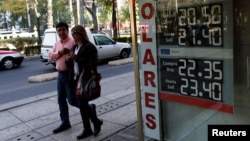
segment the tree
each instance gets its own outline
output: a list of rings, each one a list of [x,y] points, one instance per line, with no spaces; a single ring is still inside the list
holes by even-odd
[[[26,16],[27,18],[26,12],[27,14],[26,5],[26,1],[24,0],[1,0],[2,5],[1,10],[6,12],[10,12],[11,14],[10,19],[11,17],[11,23],[10,21],[11,26],[15,26],[17,24],[14,22],[20,20],[18,19],[27,19]],[[27,28],[28,26],[27,22],[24,22],[26,26]],[[24,20],[26,21],[28,20]]]
[[[112,21],[113,20],[110,20],[112,16],[112,0],[98,0],[98,8],[99,6],[101,10],[99,12],[99,16],[98,18],[100,22],[100,24],[106,25],[108,24],[109,26]]]
[[[117,0],[98,0],[98,4],[101,8],[102,6],[102,16],[105,12],[106,17],[108,15],[109,11],[112,11],[112,22],[113,34],[113,38],[116,39],[117,39]],[[86,8],[91,15],[93,19],[94,26],[94,30],[96,31],[98,30],[98,26],[96,12],[97,4],[96,6],[95,0],[92,0],[92,8],[87,7],[86,2],[85,4],[85,0],[81,0],[84,2],[85,9]]]
[[[1,6],[1,8],[0,12],[4,14],[4,15],[7,13],[11,13],[9,14],[10,22],[10,26],[14,26],[18,25],[20,28],[29,27],[28,23],[27,10],[26,0],[0,0]],[[31,23],[31,25],[36,25],[36,16],[34,11],[34,7],[35,1],[33,0],[28,0],[29,4],[29,12]],[[39,0],[38,9],[39,12],[41,8],[44,4],[46,4],[45,0]],[[5,23],[8,23],[7,18],[5,18]],[[48,10],[43,10],[46,11]]]
[[[130,23],[129,20],[130,22],[130,17],[129,8],[126,6],[125,6],[121,8],[118,13],[119,13],[119,17],[118,15],[119,19],[119,23],[122,23],[123,27],[122,25],[124,31],[127,32],[129,30],[130,32],[130,28],[128,27],[131,27],[126,24]],[[121,29],[118,30],[121,31]]]
[[[71,20],[71,13],[70,13],[68,5],[69,5],[69,1],[67,0],[53,0],[53,19],[54,25],[60,21],[65,21],[63,22],[72,23],[70,22]]]
[[[116,0],[81,0],[82,4],[91,17],[86,17],[86,13],[84,13],[85,21],[89,21],[93,22],[94,31],[98,31],[98,22],[97,20],[98,18],[100,23],[105,25],[110,23],[112,19],[113,32],[114,38],[117,38],[117,5]],[[10,21],[11,26],[19,25],[19,27],[28,27],[27,13],[26,4],[26,0],[0,0],[0,6],[1,4],[0,13],[6,13],[6,12],[10,13]],[[52,0],[53,12],[54,25],[59,21],[64,21],[68,23],[70,23],[71,18],[71,14],[68,6],[70,1],[66,0]],[[47,18],[48,10],[47,5],[47,0],[37,0],[38,4],[36,5],[37,7],[37,12],[41,15],[39,18],[40,23],[42,30],[46,28],[47,28]],[[34,8],[35,2],[34,0],[28,0],[29,2],[29,11],[31,22],[31,27],[32,29],[34,25],[37,25],[38,19],[37,21],[37,16]],[[76,0],[73,0],[73,10],[74,8],[73,14],[76,20],[77,15],[76,14]],[[97,9],[100,11],[98,13],[99,17],[97,17]]]
[[[47,26],[46,24],[47,22],[47,17],[44,15],[47,15],[47,0],[36,0],[37,2],[37,6],[36,4],[36,3],[35,3],[31,5],[32,9],[34,9],[35,12],[35,5],[37,9],[37,11],[39,15],[35,15],[37,19],[36,22],[37,23],[33,25],[37,25],[38,32],[39,30],[41,34],[42,32],[43,34],[43,30],[48,27]],[[33,18],[34,17],[30,18],[33,19]],[[37,17],[38,16],[40,17]]]
[[[87,11],[89,12],[93,19],[93,23],[94,27],[93,26],[93,31],[96,32],[98,31],[98,24],[96,11],[97,9],[96,1],[94,0],[92,0],[92,3],[89,8],[89,5],[84,1],[86,0],[82,0],[82,2]]]
[[[119,11],[119,16],[118,16],[120,21],[123,22],[129,21],[130,17],[129,9],[126,7],[122,7]]]
[[[0,3],[0,21],[3,21],[2,25],[0,27],[6,29],[8,26],[6,16],[6,11],[5,11],[1,8],[3,4],[3,1],[1,0]]]

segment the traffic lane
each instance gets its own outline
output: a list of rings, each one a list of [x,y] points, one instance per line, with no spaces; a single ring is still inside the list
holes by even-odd
[[[20,87],[22,87],[28,84],[27,78],[32,75],[35,75],[47,73],[56,71],[54,67],[51,66],[51,67],[46,66],[44,63],[39,62],[38,58],[37,60],[25,61],[23,63],[19,68],[17,68],[10,70],[1,70],[0,73],[0,90],[10,89]],[[1,90],[0,93],[2,93]]]
[[[49,82],[39,83],[30,83],[21,87],[14,87],[11,89],[1,89],[0,98],[0,104],[2,104],[18,100],[25,98],[31,97],[34,96],[38,96],[38,95],[54,91],[56,91],[56,81],[47,81]]]
[[[0,78],[2,81],[5,80],[5,83],[0,85],[0,104],[4,104],[5,103],[30,97],[54,91],[56,91],[56,80],[49,81],[41,83],[28,83],[27,78],[28,74],[33,74],[31,73],[37,74],[41,72],[55,72],[55,70],[53,66],[46,66],[39,64],[37,64],[39,62],[34,61],[34,62],[28,62],[27,66],[24,65],[21,71],[21,72],[25,70],[27,73],[23,72],[24,79],[21,78],[18,70],[13,70],[10,72],[3,72],[5,73],[0,72]],[[102,64],[98,65],[98,71],[102,74],[102,78],[104,79],[110,77],[123,74],[129,72],[133,71],[133,63],[129,64],[117,66],[110,66],[104,63],[105,64]],[[32,63],[36,64],[34,65],[32,65]],[[31,72],[33,71],[38,71],[36,72]]]
[[[54,91],[56,87],[55,82],[50,82],[42,84],[32,84],[28,83],[27,78],[31,75],[35,75],[47,73],[56,71],[54,66],[47,66],[38,59],[25,59],[22,65],[18,68],[17,68],[10,70],[1,70],[0,73],[0,104],[6,103],[12,101],[18,100],[24,98],[45,93],[47,92]]]

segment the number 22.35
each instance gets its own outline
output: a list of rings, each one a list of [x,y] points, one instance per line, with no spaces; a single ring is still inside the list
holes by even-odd
[[[222,71],[219,66],[222,66],[221,61],[202,60],[188,59],[179,59],[179,64],[180,64],[178,69],[178,73],[180,76],[187,77],[197,77],[207,79],[222,80]],[[201,67],[199,68],[197,68],[197,66]],[[198,63],[199,65],[197,65]]]

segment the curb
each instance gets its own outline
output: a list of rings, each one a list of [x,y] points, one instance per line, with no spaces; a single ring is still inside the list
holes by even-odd
[[[131,57],[132,58],[127,58],[118,60],[110,61],[109,60],[108,65],[121,65],[131,63],[133,62],[133,58]]]
[[[47,81],[54,80],[57,78],[58,72],[54,72],[50,73],[44,74],[33,76],[28,77],[28,82],[31,83],[38,83]]]

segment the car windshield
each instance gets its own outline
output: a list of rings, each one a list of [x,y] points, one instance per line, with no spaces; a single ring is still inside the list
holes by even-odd
[[[96,35],[95,38],[95,39],[97,43],[97,45],[109,45],[113,44],[113,40],[112,40],[105,36]]]

